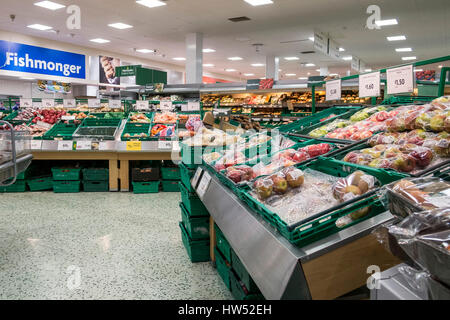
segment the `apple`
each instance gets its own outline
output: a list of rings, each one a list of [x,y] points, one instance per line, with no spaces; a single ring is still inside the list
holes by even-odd
[[[303,151],[297,151],[294,155],[292,159],[295,163],[299,163],[308,160],[310,157],[308,153]]]
[[[259,198],[262,200],[264,200],[268,198],[272,195],[273,191],[273,183],[271,179],[259,179],[255,182],[254,186]]]
[[[403,154],[398,156],[394,161],[393,159],[392,165],[395,170],[403,172],[410,172],[414,170],[416,165],[416,162],[414,158],[408,155],[403,155]]]
[[[296,188],[301,186],[304,182],[304,174],[302,170],[295,168],[286,173],[286,179],[288,183],[291,188]]]
[[[441,113],[442,114],[437,114],[431,118],[430,123],[431,130],[437,132],[443,131],[445,127],[445,121],[446,117],[445,114]]]
[[[273,183],[273,191],[276,193],[283,194],[287,192],[288,187],[288,183],[284,175],[280,174],[278,174],[273,175],[270,177]]]
[[[419,167],[424,168],[426,167],[432,162],[433,158],[433,153],[429,148],[421,147],[416,147],[408,154],[415,159],[416,163]]]
[[[238,183],[242,181],[242,173],[244,172],[237,170],[233,170],[227,173],[227,177],[235,183]]]

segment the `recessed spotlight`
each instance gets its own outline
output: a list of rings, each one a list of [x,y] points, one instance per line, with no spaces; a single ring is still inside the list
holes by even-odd
[[[341,47],[339,48],[339,52],[345,52],[345,49]]]
[[[263,67],[266,65],[264,64],[259,63],[255,63],[250,65],[253,67]]]
[[[411,52],[412,50],[412,48],[396,48],[395,51],[398,52]]]
[[[442,68],[444,66],[440,65],[439,64],[438,68]]]
[[[373,70],[369,68],[367,69],[365,69],[364,72],[370,72]]]
[[[382,26],[397,25],[398,23],[397,19],[388,19],[386,20],[379,20],[375,21],[375,24],[378,26]]]
[[[387,39],[389,41],[399,41],[406,40],[406,36],[402,35],[397,35],[399,36],[388,36]]]
[[[159,0],[137,0],[136,3],[140,4],[147,7],[152,8],[156,7],[168,5],[164,2]]]
[[[111,42],[109,41],[111,40],[108,40],[100,38],[95,38],[97,39],[92,39],[89,41],[102,44],[107,43]]]
[[[314,71],[319,72],[320,72],[320,69],[317,69]]]
[[[42,1],[34,3],[34,5],[38,6],[51,10],[57,10],[65,7],[65,5],[64,5],[50,1]]]
[[[302,80],[306,80],[309,78],[305,77],[300,77],[297,79]]]
[[[244,76],[253,76],[256,74],[250,73],[245,73]]]
[[[156,50],[144,49],[137,49],[136,52],[143,53],[154,53],[155,51]]]
[[[297,57],[286,57],[283,59],[290,61],[299,60],[299,58]]]
[[[308,39],[313,42],[314,42],[315,38],[313,37],[309,37]]]
[[[246,2],[252,5],[253,6],[258,6],[262,5],[273,4],[273,1],[271,0],[243,0]]]
[[[411,56],[407,57],[402,57],[402,59],[403,61],[416,60],[416,56]]]
[[[243,58],[239,57],[229,57],[228,60],[235,61],[243,60]]]
[[[306,62],[305,67],[313,67],[316,65],[313,63],[307,63]]]
[[[346,61],[348,61],[352,60],[352,56],[348,56],[341,58]]]
[[[180,61],[184,61],[187,59],[183,57],[176,57],[174,58],[173,59],[173,60]]]
[[[292,73],[289,73],[284,75],[288,76],[296,76],[296,74]]]
[[[422,69],[414,69],[414,72],[421,72],[424,70]]]
[[[309,72],[307,72],[308,77],[310,75],[312,74]]]
[[[278,69],[279,72],[282,72],[282,69]]]
[[[203,67],[214,67],[214,64],[203,64]]]
[[[108,26],[111,27],[118,29],[122,29],[120,30],[126,29],[133,28],[133,26],[127,24],[121,23],[113,23],[108,25]]]
[[[52,27],[39,24],[34,24],[26,26],[29,28],[38,30],[42,31],[46,31],[52,29]]]
[[[204,49],[203,48],[203,53],[211,53],[216,52],[216,50],[208,48]]]
[[[226,72],[234,72],[237,70],[233,69],[225,69]]]

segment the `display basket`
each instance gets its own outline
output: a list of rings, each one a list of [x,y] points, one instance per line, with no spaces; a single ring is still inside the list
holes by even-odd
[[[150,130],[151,126],[150,123],[131,123],[127,122],[121,136],[121,140],[124,141],[147,141],[151,140],[150,137]],[[130,137],[125,136],[129,133]],[[142,135],[146,135],[147,136],[142,136]]]
[[[73,139],[85,138],[89,138],[97,140],[114,140],[118,130],[118,128],[121,123],[122,119],[105,119],[85,118],[73,135]]]
[[[156,193],[160,192],[159,191],[160,181],[137,182],[133,181],[132,183],[133,187],[133,193],[136,194]]]
[[[52,128],[45,133],[42,137],[43,140],[72,140],[73,135],[76,130],[78,127],[78,125],[72,124],[66,124],[62,122],[60,122],[55,124]]]
[[[152,122],[150,129],[150,134],[152,129],[155,125],[163,125],[170,126],[174,126],[174,130],[172,135],[170,136],[150,136],[150,139],[148,140],[157,141],[159,140],[164,141],[172,141],[175,137],[177,141],[178,139],[178,121],[175,123],[166,124],[160,123],[154,123]]]

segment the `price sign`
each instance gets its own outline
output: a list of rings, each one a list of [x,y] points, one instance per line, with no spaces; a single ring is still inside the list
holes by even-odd
[[[38,101],[32,103],[33,108],[37,108],[38,109],[42,108],[42,102],[36,102]]]
[[[374,73],[363,74],[359,76],[359,96],[360,98],[369,97],[376,97],[380,95],[380,72],[372,72]]]
[[[265,118],[261,119],[265,122],[267,122],[271,120],[268,118]]]
[[[142,145],[141,141],[127,141],[126,148],[127,151],[141,151],[142,149]]]
[[[55,103],[54,99],[42,99],[42,104],[43,108],[53,108],[55,104]]]
[[[172,101],[160,101],[160,109],[163,110],[172,110],[173,108],[173,106]]]
[[[67,116],[63,116],[62,115],[61,120],[66,120],[70,121],[71,120],[75,120],[75,116],[69,116],[65,115]]]
[[[195,188],[196,187],[199,180],[202,174],[203,170],[201,167],[198,167],[191,181],[191,185]]]
[[[167,149],[171,150],[172,148],[172,141],[158,141],[158,149],[160,149],[167,150]]]
[[[64,99],[63,102],[64,108],[70,109],[71,108],[76,108],[76,100],[74,99]]]
[[[32,99],[22,99],[21,97],[20,102],[20,108],[29,108],[33,106],[33,104]]]
[[[387,69],[386,73],[387,81],[387,94],[409,93],[413,92],[414,88],[413,65],[409,65],[407,66],[399,67],[397,68]]]
[[[65,141],[61,140],[63,141],[58,141],[58,151],[72,151],[73,149],[73,141]]]
[[[201,180],[197,188],[197,194],[202,200],[209,186],[211,181],[211,177],[209,173],[206,171],[205,171]]]
[[[187,111],[200,111],[200,102],[198,101],[189,101],[187,105]]]
[[[145,100],[139,100],[137,101],[136,102],[136,110],[148,110],[149,108],[149,101]]]
[[[38,126],[49,129],[54,125],[41,121],[37,121],[36,124]]]
[[[121,100],[112,100],[112,99],[108,101],[109,108],[116,109],[120,109],[121,107]]]
[[[340,80],[335,80],[326,82],[326,99],[327,101],[334,100],[340,100],[341,98],[341,80],[339,79]]]
[[[42,140],[31,140],[31,150],[41,150],[42,144]]]
[[[88,99],[88,104],[89,108],[99,108],[101,107],[101,103],[100,99]]]
[[[80,140],[81,141],[76,141],[76,150],[91,150],[92,141]]]

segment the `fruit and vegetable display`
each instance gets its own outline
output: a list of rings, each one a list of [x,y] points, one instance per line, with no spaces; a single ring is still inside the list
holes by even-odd
[[[151,130],[151,136],[154,137],[171,137],[175,135],[176,127],[175,125],[169,125],[157,124],[153,126]]]
[[[335,120],[327,124],[313,130],[309,132],[309,136],[316,138],[324,136],[330,132],[331,132],[338,128],[344,128],[352,123],[348,120],[339,119],[335,119]]]
[[[68,113],[64,110],[59,108],[50,108],[48,109],[40,109],[39,108],[37,112],[34,112],[35,116],[35,118],[31,122],[35,124],[39,121],[50,124],[54,124],[60,120],[62,116],[68,115],[66,114]]]
[[[39,110],[41,109],[33,108],[28,108],[26,109],[22,109],[20,110],[18,115],[13,119],[15,120],[19,120],[28,121],[33,119],[39,114]]]
[[[169,124],[173,124],[177,122],[178,118],[177,114],[172,112],[164,112],[160,113],[155,113],[153,121],[154,123]]]
[[[377,106],[375,107],[365,108],[357,112],[350,117],[350,121],[355,122],[361,121],[367,119],[377,112],[385,111],[387,110],[385,106]]]
[[[188,146],[195,147],[220,146],[232,145],[233,144],[244,141],[244,139],[238,135],[232,135],[228,134],[221,130],[217,129],[209,129],[205,127],[201,127],[196,133],[193,137],[183,140],[183,143]]]
[[[146,114],[142,113],[135,113],[129,116],[129,122],[134,123],[150,123],[151,121],[151,120]]]

